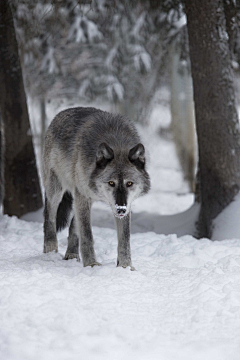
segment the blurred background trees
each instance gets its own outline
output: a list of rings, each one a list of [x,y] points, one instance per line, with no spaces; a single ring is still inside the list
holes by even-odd
[[[152,8],[150,1],[95,1],[81,2],[73,0],[65,1],[54,1],[42,0],[35,3],[29,0],[15,3],[15,16],[18,29],[18,36],[22,59],[26,73],[26,85],[31,94],[38,94],[42,92],[46,98],[59,97],[58,96],[75,98],[91,102],[97,98],[114,104],[128,115],[143,122],[149,112],[151,102],[161,82],[162,68],[166,53],[166,42],[169,42],[168,36],[174,36],[175,26],[177,30],[177,21],[182,15],[179,8],[169,13],[159,8]]]
[[[162,100],[157,96],[159,88],[169,84],[169,63],[172,63],[172,54],[178,51],[180,59],[175,66],[175,73],[179,73],[180,63],[185,61],[187,55],[185,50],[187,41],[186,30],[186,22],[180,1],[166,1],[160,2],[138,0],[130,1],[121,0],[117,1],[108,0],[100,1],[78,1],[74,0],[62,1],[41,0],[36,2],[29,0],[12,2],[18,31],[18,39],[22,62],[24,69],[26,89],[31,100],[38,101],[41,111],[42,135],[46,126],[46,103],[58,98],[58,101],[68,99],[72,104],[96,102],[109,105],[112,111],[121,112],[136,121],[147,124],[154,102]],[[196,157],[195,146],[183,152],[180,148],[182,144],[186,144],[185,134],[182,134],[183,138],[180,142],[176,141],[186,175],[186,179],[190,182],[192,191],[194,187],[193,182],[195,163],[190,166],[190,170],[185,165],[189,157]],[[178,120],[179,116],[175,116],[173,132],[179,134]],[[190,115],[191,124],[194,120]],[[175,100],[179,96],[175,93]],[[189,151],[195,155],[188,155]],[[181,137],[177,135],[176,140]],[[181,92],[186,91],[181,88]]]

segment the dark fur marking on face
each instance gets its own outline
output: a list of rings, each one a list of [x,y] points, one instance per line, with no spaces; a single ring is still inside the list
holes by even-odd
[[[121,174],[119,177],[119,181],[118,186],[115,192],[116,205],[123,206],[127,205],[127,192],[125,188],[124,189],[123,177]]]
[[[127,202],[126,193],[125,189],[118,187],[116,191],[115,197],[116,199],[116,205],[123,206],[127,205]]]

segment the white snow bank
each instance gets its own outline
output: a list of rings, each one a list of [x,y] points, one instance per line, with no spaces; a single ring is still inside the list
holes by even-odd
[[[160,216],[157,214],[153,214],[145,212],[139,213],[133,213],[132,218],[132,233],[141,232],[152,231],[158,234],[176,234],[177,236],[190,235],[194,235],[196,232],[195,225],[198,218],[200,207],[199,203],[194,203],[189,209],[183,212],[173,215],[168,215]]]
[[[196,233],[195,224],[198,218],[200,207],[199,203],[195,203],[191,208],[181,213],[173,215],[164,215],[162,216],[156,213],[154,214],[146,212],[133,212],[131,218],[131,233],[143,233],[151,231],[157,234],[175,234],[178,236],[182,236],[187,234],[193,235]],[[104,204],[99,203],[93,208],[92,213],[92,225],[99,227],[103,227],[115,229],[115,225],[112,213]],[[29,221],[29,214],[28,219]]]
[[[117,239],[115,230],[93,227],[97,258],[104,266],[91,268],[85,268],[75,260],[63,261],[62,257],[66,251],[67,233],[63,231],[59,237],[59,253],[43,254],[42,224],[24,221],[5,216],[0,218],[0,312],[1,316],[0,337],[0,359],[9,360],[77,360],[81,359],[118,360],[122,359],[155,360],[213,360],[238,360],[240,351],[240,240],[212,241],[205,239],[198,241],[189,235],[178,239],[176,235],[163,236],[152,233],[133,234],[131,238],[133,264],[138,271],[133,272],[128,269],[116,268]]]
[[[223,240],[227,238],[229,239],[240,238],[240,194],[239,194],[235,197],[234,201],[229,204],[219,215],[213,222],[214,229],[213,232],[212,239],[215,240]]]

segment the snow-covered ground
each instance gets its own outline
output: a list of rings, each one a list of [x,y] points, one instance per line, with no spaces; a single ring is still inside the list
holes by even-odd
[[[86,268],[74,260],[64,261],[62,257],[66,251],[67,233],[63,231],[59,237],[59,253],[43,254],[42,223],[27,222],[6,216],[1,220],[0,287],[0,358],[6,360],[78,360],[124,359],[153,360],[204,360],[239,360],[240,349],[240,240],[227,240],[220,242],[213,242],[206,239],[199,241],[190,236],[179,238],[174,235],[158,235],[152,232],[133,234],[131,239],[132,247],[132,258],[136,271],[116,267],[116,253],[117,247],[116,232],[112,229],[93,227],[97,259],[102,263],[102,267]]]
[[[42,212],[24,217],[35,222],[20,220],[14,217],[0,216],[0,360],[128,360],[132,359],[145,360],[240,360],[240,239],[233,239],[213,242],[207,239],[197,240],[189,235],[178,237],[184,233],[193,234],[193,223],[197,216],[198,206],[188,209],[193,202],[193,196],[189,194],[177,161],[173,142],[156,137],[156,118],[147,129],[138,129],[143,134],[151,156],[149,170],[152,180],[152,189],[150,193],[136,202],[133,208],[133,221],[131,243],[133,264],[137,271],[116,267],[117,240],[112,217],[108,209],[99,203],[95,205],[93,211],[93,229],[97,259],[102,263],[101,267],[85,268],[75,260],[62,261],[67,245],[67,230],[59,234],[59,253],[43,254]],[[222,230],[237,223],[229,224],[230,215],[237,210],[235,204],[216,224],[215,240],[228,234]],[[163,108],[153,116],[164,116],[166,123],[168,114]]]

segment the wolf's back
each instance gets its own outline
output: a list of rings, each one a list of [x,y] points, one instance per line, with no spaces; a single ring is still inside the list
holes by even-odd
[[[65,110],[59,113],[52,122],[46,134],[46,141],[50,137],[50,142],[55,141],[65,153],[70,153],[77,147],[87,156],[89,161],[95,159],[97,149],[101,143],[105,142],[114,149],[129,149],[137,144],[140,140],[136,130],[132,122],[125,117],[119,114],[113,114],[97,109],[89,107],[78,107]]]

